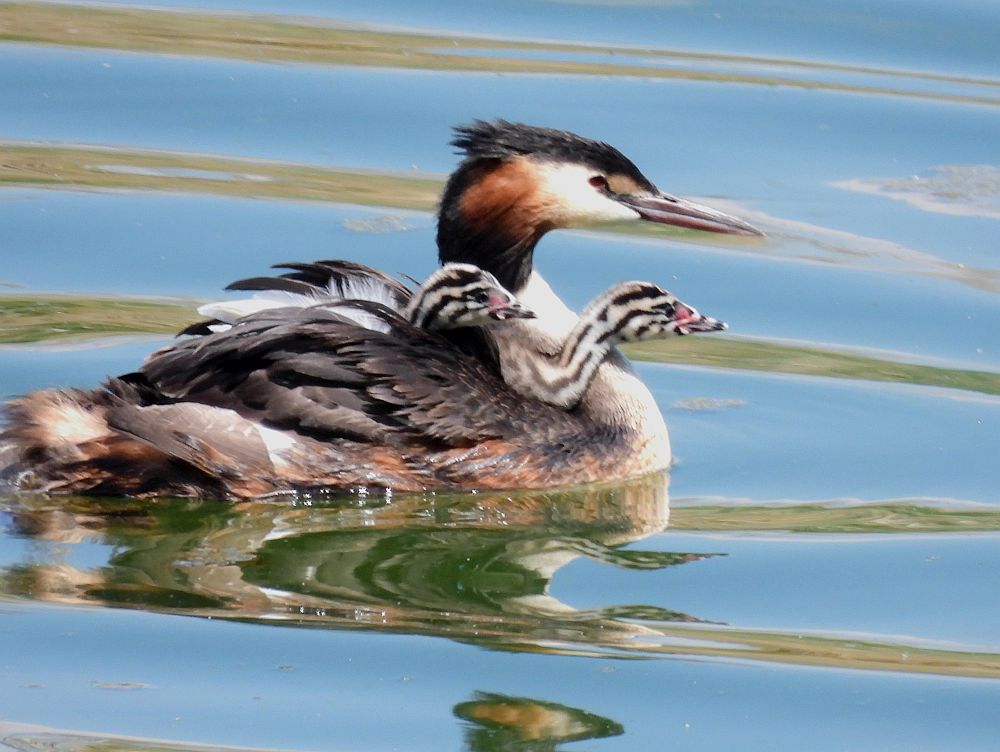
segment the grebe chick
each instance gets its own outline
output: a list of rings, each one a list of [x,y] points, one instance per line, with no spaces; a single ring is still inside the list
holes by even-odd
[[[471,264],[449,263],[433,272],[414,292],[405,309],[405,317],[411,324],[431,330],[438,330],[489,325],[494,322],[517,318],[535,318],[534,312],[524,306],[489,273]]]
[[[592,300],[580,314],[580,320],[563,343],[560,351],[552,356],[522,361],[522,366],[527,372],[519,381],[532,384],[532,396],[554,406],[570,409],[577,405],[591,383],[598,367],[618,343],[662,339],[677,335],[725,330],[726,323],[702,315],[662,288],[651,283],[634,281],[617,284]]]

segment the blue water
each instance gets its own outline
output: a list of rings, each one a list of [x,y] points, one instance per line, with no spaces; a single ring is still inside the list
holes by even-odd
[[[808,739],[816,749],[989,749],[988,731],[996,727],[996,700],[980,682],[925,677],[907,680],[892,674],[820,672],[794,667],[760,667],[751,663],[683,662],[625,664],[585,658],[561,658],[483,651],[449,642],[366,634],[257,628],[223,623],[207,625],[179,618],[44,608],[8,619],[7,638],[44,639],[51,648],[43,661],[13,660],[10,665],[22,677],[61,685],[24,689],[7,683],[5,713],[20,718],[37,716],[37,705],[51,703],[56,692],[65,705],[48,715],[73,728],[90,727],[114,705],[116,730],[139,735],[154,726],[180,740],[220,739],[249,747],[287,748],[292,743],[306,749],[351,749],[362,739],[366,749],[462,750],[462,723],[450,713],[449,704],[483,689],[518,696],[531,684],[551,684],[552,663],[559,662],[559,701],[613,717],[625,727],[625,736],[589,742],[590,748],[617,749],[680,747],[708,751],[725,745],[764,750],[785,739]],[[129,681],[150,686],[127,691],[92,687],[87,676],[102,681]],[[114,669],[103,660],[108,642],[120,645]],[[179,672],[177,655],[188,657]]]
[[[1000,531],[1000,397],[990,391],[851,378],[637,362],[669,423],[677,461],[668,478],[562,495],[320,499],[245,505],[0,497],[0,703],[0,749],[84,748],[108,737],[130,749],[160,738],[164,750],[216,745],[259,749],[608,749],[994,750],[1000,726]],[[477,73],[255,62],[15,43],[0,43],[0,154],[12,141],[207,155],[442,176],[456,164],[449,128],[472,119],[499,117],[574,130],[618,145],[662,189],[715,204],[766,229],[767,240],[572,231],[547,236],[535,259],[552,286],[576,309],[616,279],[653,279],[753,341],[865,355],[878,361],[1000,373],[1000,70],[1000,6],[990,2],[564,2],[292,3],[177,0],[169,7],[273,14],[308,23],[352,23],[436,33],[645,47],[710,54],[711,59],[653,58],[638,48],[607,60],[648,66],[650,75],[609,76]],[[420,278],[435,264],[433,216],[394,208],[212,195],[192,180],[185,191],[75,189],[13,182],[0,171],[0,291],[211,300],[231,280],[260,273],[274,262],[344,257]],[[51,386],[89,386],[135,367],[167,338],[143,337],[0,347],[0,398]],[[784,77],[790,85],[655,78],[664,69]],[[472,51],[504,58],[601,61],[604,52]],[[872,503],[893,508],[879,524],[858,522]],[[386,219],[400,231],[359,232],[357,222]],[[906,527],[967,514],[949,530]],[[788,510],[804,505],[812,516],[805,523]],[[706,508],[721,516],[695,525]]]

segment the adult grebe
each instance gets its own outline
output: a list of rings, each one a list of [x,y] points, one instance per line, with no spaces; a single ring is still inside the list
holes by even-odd
[[[535,376],[530,364],[540,355],[555,354],[578,320],[533,268],[533,252],[540,238],[551,229],[612,221],[648,221],[719,233],[760,236],[761,232],[747,223],[710,208],[660,192],[629,159],[612,146],[571,133],[496,120],[457,128],[453,144],[463,151],[464,159],[447,182],[441,205],[437,237],[440,260],[472,263],[491,272],[538,316],[533,322],[519,322],[495,331],[503,379],[516,390],[530,394]],[[615,350],[601,365],[575,410],[581,417],[628,435],[629,452],[622,458],[621,473],[632,476],[669,466],[671,458],[670,442],[664,420],[649,390],[634,374],[626,359]]]
[[[367,328],[323,307],[263,312],[226,331],[181,343],[151,356],[139,373],[112,380],[99,390],[52,390],[30,394],[9,404],[10,425],[0,438],[0,464],[23,485],[49,491],[240,498],[312,488],[386,487],[395,489],[540,487],[625,478],[669,466],[670,450],[665,424],[652,397],[616,350],[604,359],[571,412],[528,398],[537,370],[526,364],[555,356],[578,321],[531,268],[534,247],[547,230],[593,221],[639,219],[726,233],[759,234],[754,228],[722,213],[662,194],[614,148],[568,133],[498,121],[459,128],[456,142],[466,156],[447,184],[439,215],[438,242],[441,261],[473,263],[492,273],[541,318],[536,322],[510,321],[494,328],[500,372],[376,303],[356,304],[383,322],[385,332]]]

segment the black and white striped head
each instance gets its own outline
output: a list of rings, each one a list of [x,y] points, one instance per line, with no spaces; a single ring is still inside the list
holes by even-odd
[[[635,281],[618,284],[611,288],[590,305],[584,315],[592,316],[597,327],[605,330],[603,337],[622,342],[632,342],[700,332],[720,331],[727,328],[726,324],[711,317],[703,316],[695,309],[683,303],[669,292],[652,283]]]
[[[481,326],[516,318],[534,318],[536,313],[524,306],[491,274],[474,265],[461,263],[451,263],[444,265],[428,277],[415,292],[406,313],[410,322],[427,329],[449,329],[463,327]]]

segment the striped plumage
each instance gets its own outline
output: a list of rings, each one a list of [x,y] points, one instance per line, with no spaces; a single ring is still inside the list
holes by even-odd
[[[528,308],[524,306],[489,273],[471,264],[449,263],[435,271],[417,288],[404,309],[405,318],[413,325],[431,330],[440,330],[489,325],[494,322],[517,318],[534,318],[535,314]]]
[[[556,355],[521,361],[522,373],[518,383],[531,385],[532,397],[552,405],[568,409],[576,406],[588,388],[598,368],[618,343],[657,339],[697,332],[719,331],[727,328],[724,323],[701,315],[693,308],[684,304],[666,290],[651,283],[634,281],[617,284],[591,301],[580,314],[580,319]]]

